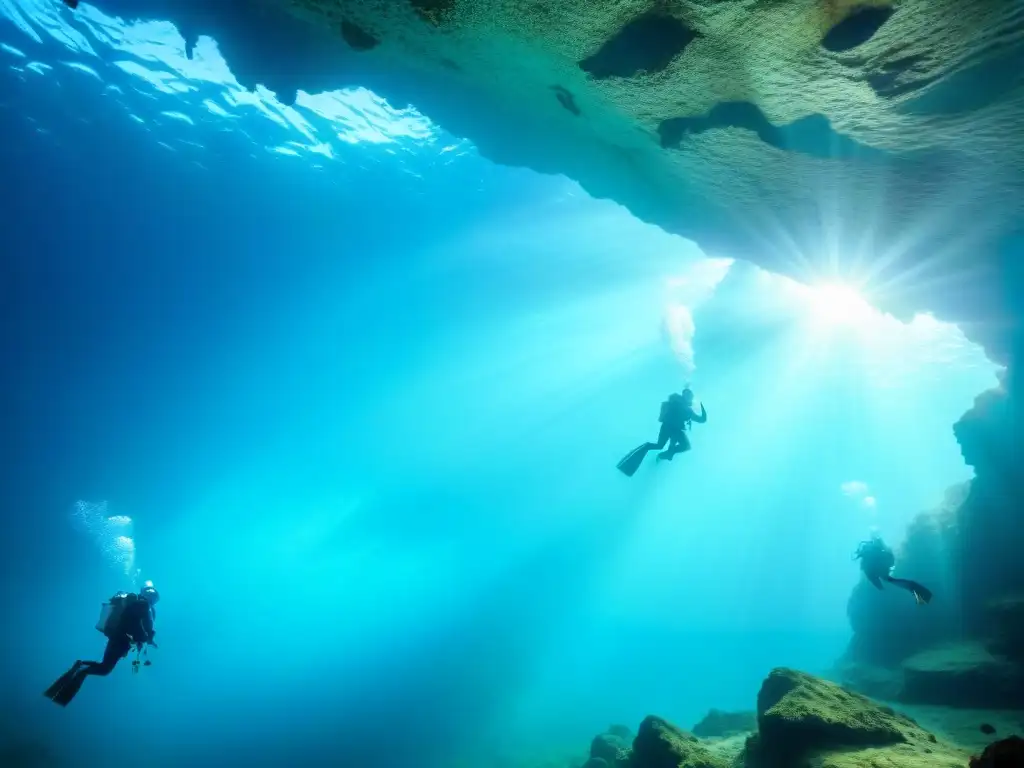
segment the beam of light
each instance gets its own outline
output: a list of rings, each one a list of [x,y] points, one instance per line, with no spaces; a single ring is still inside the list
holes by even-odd
[[[810,313],[814,322],[832,326],[861,326],[873,320],[879,314],[854,287],[838,284],[824,284],[810,288],[808,300]]]

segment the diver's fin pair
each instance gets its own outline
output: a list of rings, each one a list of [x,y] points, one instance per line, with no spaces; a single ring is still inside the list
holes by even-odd
[[[81,670],[83,662],[79,660],[44,692],[44,696],[62,706],[66,706],[71,700],[81,687],[84,678],[77,678],[77,673]]]
[[[641,465],[649,450],[648,446],[646,443],[639,446],[629,453],[618,463],[617,468],[627,476],[632,477]]]
[[[915,599],[918,604],[926,604],[931,601],[933,594],[929,589],[917,582],[907,579],[889,577],[887,581],[910,592],[914,595]]]

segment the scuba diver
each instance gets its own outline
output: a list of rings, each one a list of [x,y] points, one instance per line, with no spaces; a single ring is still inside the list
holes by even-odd
[[[893,552],[884,542],[878,533],[873,533],[871,539],[860,543],[852,558],[861,560],[861,568],[868,581],[879,590],[883,589],[883,581],[911,592],[919,605],[929,603],[932,598],[932,593],[929,589],[914,581],[907,579],[895,578],[889,575],[895,564],[895,558]]]
[[[694,394],[688,386],[680,393],[673,393],[662,404],[659,419],[661,426],[657,442],[647,442],[637,447],[623,458],[616,467],[628,476],[633,476],[650,450],[655,449],[661,451],[657,456],[657,460],[672,460],[675,455],[690,450],[690,442],[685,433],[694,422],[702,424],[707,421],[707,414],[702,403],[699,416],[693,409]]]
[[[107,636],[108,640],[102,661],[76,661],[72,667],[44,692],[45,696],[61,706],[67,706],[81,688],[86,678],[91,675],[106,676],[113,670],[119,661],[127,656],[134,646],[140,655],[148,644],[157,647],[154,641],[155,604],[159,601],[159,594],[151,581],[146,581],[140,593],[118,593],[104,604],[96,628]],[[133,671],[138,671],[139,659],[133,660]],[[146,660],[143,665],[147,666],[151,663]]]

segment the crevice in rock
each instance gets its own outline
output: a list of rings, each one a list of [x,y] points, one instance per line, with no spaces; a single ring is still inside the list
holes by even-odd
[[[370,50],[379,44],[379,40],[375,37],[357,25],[347,20],[342,20],[340,27],[340,32],[342,37],[351,48],[356,51],[365,51]]]
[[[852,13],[837,24],[826,34],[821,43],[824,48],[830,51],[837,52],[847,51],[865,43],[872,38],[894,13],[894,8],[887,6],[868,6],[854,9]]]
[[[679,147],[685,137],[718,128],[739,128],[754,132],[766,144],[782,150],[828,159],[858,158],[863,159],[883,159],[889,157],[887,152],[860,143],[835,131],[827,118],[819,114],[806,116],[784,126],[774,126],[757,105],[749,102],[723,102],[716,105],[706,116],[672,118],[662,121],[658,128],[661,144],[665,148]]]
[[[594,54],[579,63],[580,68],[598,80],[613,77],[629,78],[643,71],[648,73],[662,71],[699,35],[679,19],[670,15],[658,13],[647,13],[627,23]]]
[[[581,116],[581,111],[576,103],[573,95],[565,88],[559,85],[551,86],[560,105],[574,115]]]

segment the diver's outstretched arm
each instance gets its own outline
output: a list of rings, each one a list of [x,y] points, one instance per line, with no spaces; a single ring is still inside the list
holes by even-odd
[[[691,420],[696,423],[704,424],[707,420],[707,413],[702,403],[701,406],[701,413],[699,416],[690,408]]]

